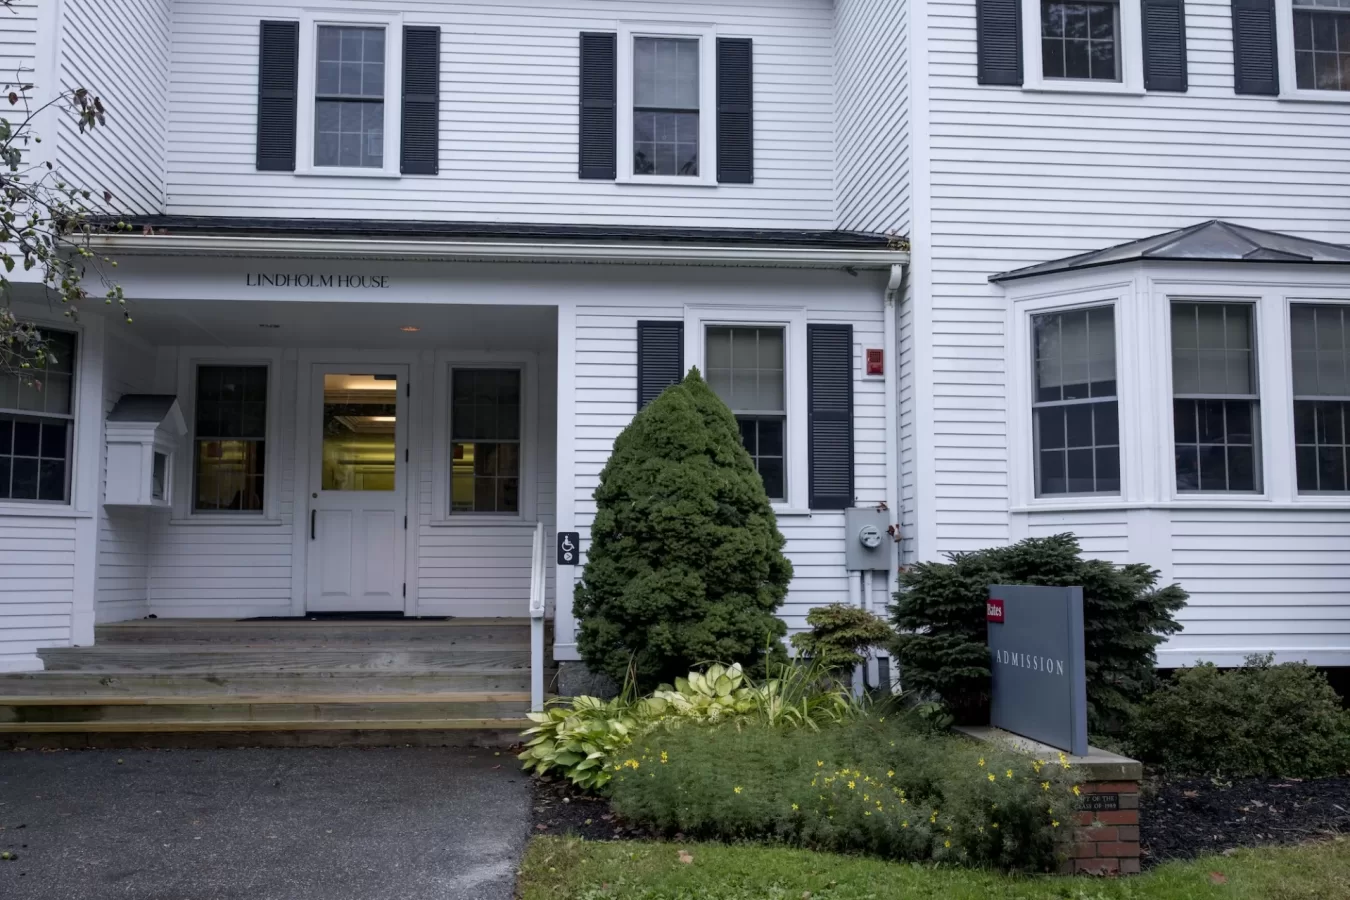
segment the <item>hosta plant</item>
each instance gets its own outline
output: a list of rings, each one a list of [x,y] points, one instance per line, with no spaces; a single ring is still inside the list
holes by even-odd
[[[522,733],[527,740],[525,749],[520,755],[525,770],[541,774],[557,771],[582,789],[593,790],[603,787],[611,777],[604,764],[616,753],[629,745],[635,735],[645,733],[665,710],[666,702],[656,698],[646,698],[634,701],[624,695],[605,702],[587,695],[555,701],[542,712],[527,714],[536,725]]]
[[[686,678],[677,678],[673,687],[664,686],[652,695],[667,704],[667,716],[707,723],[714,723],[751,714],[757,707],[755,689],[746,685],[746,679],[740,663],[729,666],[711,665],[704,674],[692,670]]]

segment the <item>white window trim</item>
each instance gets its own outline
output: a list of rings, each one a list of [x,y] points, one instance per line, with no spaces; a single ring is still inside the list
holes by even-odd
[[[100,373],[103,365],[101,323],[97,315],[79,322],[35,308],[30,314],[22,303],[16,305],[13,311],[18,321],[48,329],[74,333],[76,340],[76,357],[71,385],[72,430],[68,463],[69,497],[67,502],[13,499],[0,499],[0,516],[82,518],[91,516],[96,503],[101,503],[102,497],[94,495],[102,492],[101,471],[97,473],[92,487],[88,482],[90,461],[96,459],[99,471],[103,465],[102,377],[90,377]],[[86,321],[95,324],[93,329],[87,326]]]
[[[1134,386],[1126,381],[1127,357],[1135,352],[1134,339],[1126,331],[1132,305],[1132,287],[1127,283],[1118,283],[1097,288],[1032,295],[1010,303],[1008,359],[1013,361],[1009,368],[1009,436],[1010,498],[1011,506],[1033,509],[1075,509],[1122,501],[1133,497],[1140,480],[1137,442],[1130,438],[1133,407],[1139,402]],[[1035,478],[1034,415],[1033,407],[1035,379],[1032,318],[1036,316],[1107,306],[1113,307],[1116,348],[1116,370],[1121,490],[1115,493],[1037,495]]]
[[[698,367],[706,380],[706,329],[711,326],[783,327],[785,336],[785,407],[787,421],[785,431],[785,499],[771,503],[776,515],[809,515],[809,438],[807,424],[807,397],[808,393],[806,340],[807,314],[803,307],[715,307],[685,306],[685,368]]]
[[[708,24],[620,22],[618,28],[617,67],[617,112],[616,116],[618,164],[617,179],[618,183],[677,186],[716,186],[716,26]],[[634,39],[638,37],[698,38],[700,51],[699,92],[699,175],[695,177],[633,174],[633,116],[634,88],[633,53]]]
[[[1138,0],[1119,0],[1120,32],[1117,50],[1121,74],[1121,80],[1112,82],[1098,80],[1045,78],[1043,74],[1041,36],[1041,0],[1021,0],[1023,56],[1023,90],[1068,93],[1144,95],[1141,6]]]
[[[505,352],[488,351],[476,352],[439,351],[436,355],[433,405],[432,500],[431,527],[481,527],[493,525],[535,525],[537,518],[538,472],[540,464],[538,392],[538,355],[527,351]],[[522,400],[520,442],[520,510],[516,513],[451,512],[450,460],[451,372],[457,369],[515,369],[521,372]]]
[[[402,98],[402,36],[403,18],[402,14],[346,13],[322,13],[306,12],[301,15],[298,63],[297,154],[295,171],[296,175],[383,178],[400,178],[400,149]],[[317,41],[317,32],[320,25],[351,26],[379,26],[385,28],[384,164],[381,168],[315,166],[314,161],[314,142]]]
[[[1280,88],[1279,96],[1280,100],[1294,100],[1327,103],[1350,103],[1350,91],[1299,89],[1297,84],[1294,43],[1293,0],[1275,0],[1278,75]]]
[[[235,525],[248,526],[282,524],[279,509],[282,455],[281,412],[281,372],[282,350],[273,348],[216,348],[186,347],[180,351],[177,380],[179,404],[188,427],[178,454],[186,463],[175,467],[171,524]],[[195,413],[197,372],[200,367],[210,365],[240,366],[251,365],[266,366],[268,374],[265,469],[263,507],[261,512],[194,511],[193,482],[195,471]],[[293,443],[294,435],[287,435],[286,443]]]
[[[1285,450],[1289,456],[1286,475],[1289,480],[1289,488],[1292,501],[1300,505],[1344,507],[1350,506],[1350,492],[1332,492],[1300,493],[1297,482],[1297,461],[1294,447],[1295,439],[1291,330],[1290,325],[1293,305],[1313,305],[1350,306],[1350,294],[1307,296],[1291,294],[1281,297],[1278,305],[1284,328],[1283,339],[1284,345],[1279,364],[1283,369],[1283,380],[1287,394],[1283,411],[1288,438]],[[1268,361],[1269,366],[1275,361]]]

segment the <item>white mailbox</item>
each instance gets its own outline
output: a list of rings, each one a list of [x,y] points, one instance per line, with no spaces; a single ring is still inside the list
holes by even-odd
[[[108,416],[105,427],[107,454],[105,505],[133,507],[169,507],[171,500],[175,452],[187,427],[176,398],[170,395],[128,394],[122,396]]]

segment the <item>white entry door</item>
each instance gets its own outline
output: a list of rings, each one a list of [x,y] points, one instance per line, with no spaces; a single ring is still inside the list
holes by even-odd
[[[398,365],[342,366],[316,364],[313,370],[310,414],[314,423],[310,446],[309,531],[306,611],[314,612],[365,611],[399,611],[404,609],[407,492],[408,488],[406,399],[407,367]]]

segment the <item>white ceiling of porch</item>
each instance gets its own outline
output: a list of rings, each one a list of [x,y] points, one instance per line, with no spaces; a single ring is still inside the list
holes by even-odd
[[[513,349],[546,350],[556,343],[556,309],[552,307],[424,304],[134,300],[129,303],[135,335],[153,343],[201,346],[266,346],[307,348],[436,349],[477,350]]]

